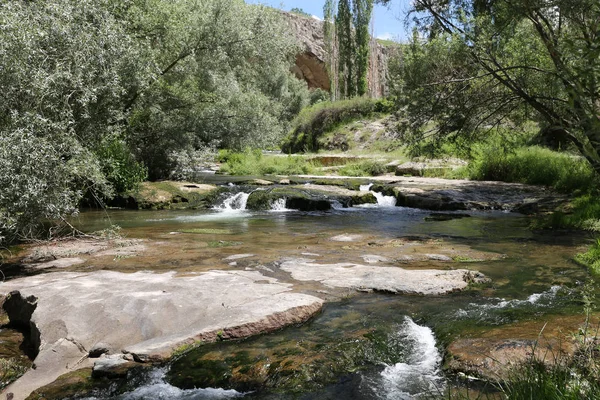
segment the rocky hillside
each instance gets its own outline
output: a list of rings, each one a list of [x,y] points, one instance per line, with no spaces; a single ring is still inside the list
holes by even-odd
[[[330,78],[326,66],[326,60],[327,54],[323,30],[324,24],[322,20],[291,13],[282,12],[288,21],[291,29],[304,47],[304,51],[296,56],[296,62],[293,71],[299,79],[304,79],[308,84],[310,88],[319,88],[330,91]],[[369,92],[373,98],[384,97],[388,91],[387,76],[388,60],[396,49],[387,47],[380,44],[373,38],[371,42],[371,56],[368,76],[369,86]]]

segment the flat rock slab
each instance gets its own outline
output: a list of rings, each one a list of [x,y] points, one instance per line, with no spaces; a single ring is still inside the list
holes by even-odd
[[[91,361],[87,358],[89,350],[99,343],[115,352],[131,353],[136,361],[158,361],[170,356],[177,347],[199,341],[214,341],[220,339],[239,338],[275,330],[287,325],[306,321],[321,309],[323,301],[317,297],[291,292],[292,287],[254,271],[213,271],[179,278],[175,272],[163,273],[138,272],[130,274],[108,271],[90,273],[76,273],[58,272],[17,279],[0,284],[0,293],[4,295],[18,290],[23,297],[35,296],[37,305],[30,319],[40,332],[40,352],[35,361],[37,368],[28,372],[3,392],[14,393],[15,400],[27,397],[33,390],[51,382],[61,375],[72,370],[90,366]]]
[[[344,263],[334,264],[319,264],[307,259],[290,259],[282,262],[280,268],[290,273],[294,279],[304,281],[318,281],[329,287],[348,288],[364,291],[381,291],[393,293],[420,294],[425,295],[437,295],[444,294],[459,290],[465,289],[470,282],[482,282],[487,279],[480,273],[463,269],[453,270],[409,270],[398,267],[390,267]]]

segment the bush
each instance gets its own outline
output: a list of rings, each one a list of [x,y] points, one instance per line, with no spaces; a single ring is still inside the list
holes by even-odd
[[[543,227],[560,228],[565,229],[582,229],[596,232],[600,232],[600,198],[595,194],[588,194],[575,198],[569,205],[561,210],[555,211],[550,217]]]
[[[351,163],[346,165],[339,170],[339,175],[350,176],[375,176],[384,174],[386,171],[384,164],[377,161],[367,160],[356,163]]]
[[[318,139],[326,133],[330,132],[342,123],[346,123],[361,118],[368,117],[377,112],[376,110],[378,102],[374,100],[365,98],[355,98],[355,99],[332,102],[322,102],[304,109],[292,123],[292,130],[281,146],[283,152],[288,153],[293,153],[307,151],[319,151],[319,146]],[[385,109],[381,104],[378,109]]]
[[[538,147],[519,148],[515,150],[506,149],[488,145],[479,145],[474,152],[474,157],[469,166],[469,175],[471,179],[482,180],[493,180],[550,186],[562,192],[571,192],[578,189],[589,189],[597,176],[587,161],[582,158],[566,153],[561,153]]]
[[[198,149],[195,149],[176,151],[171,154],[169,158],[174,166],[172,172],[171,170],[170,178],[174,180],[195,182],[202,179],[201,171],[210,167],[217,157],[216,142],[214,142],[209,144],[200,146]]]
[[[600,238],[595,240],[595,243],[584,253],[580,253],[575,256],[575,260],[589,268],[592,273],[596,275],[600,275]]]
[[[314,172],[315,166],[308,160],[302,157],[286,156],[264,156],[260,150],[248,150],[242,153],[222,151],[219,154],[219,159],[226,164],[221,166],[221,171],[233,175],[250,175],[257,176],[271,174],[287,175],[308,174]]]
[[[97,153],[105,177],[112,186],[114,190],[115,194],[123,194],[128,191],[136,188],[138,184],[144,181],[147,177],[147,168],[133,157],[126,143],[121,139],[114,137],[110,137],[103,141]]]

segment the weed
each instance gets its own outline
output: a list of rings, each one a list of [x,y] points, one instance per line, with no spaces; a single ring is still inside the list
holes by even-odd
[[[0,358],[0,389],[2,389],[15,380],[22,376],[29,368],[25,365],[16,359],[10,358]]]
[[[493,180],[550,186],[562,192],[572,192],[578,189],[582,190],[589,189],[596,179],[596,175],[587,161],[582,158],[565,153],[561,153],[538,147],[526,147],[513,150],[506,150],[493,146],[480,146],[468,168],[470,178],[478,180]]]
[[[369,160],[365,160],[357,163],[353,163],[347,164],[341,168],[340,167],[339,173],[340,175],[349,176],[375,176],[384,174],[386,171],[385,165],[378,161]]]
[[[600,238],[595,240],[595,242],[586,252],[575,255],[575,260],[589,268],[592,273],[596,275],[600,275]]]
[[[221,166],[221,171],[233,175],[248,175],[259,176],[271,174],[284,175],[289,175],[308,174],[315,173],[315,167],[313,163],[303,157],[295,156],[285,156],[263,155],[260,150],[249,150],[239,153],[225,152],[221,152],[220,159],[226,163]]]
[[[283,143],[281,147],[283,151],[287,153],[307,151],[318,151],[319,147],[319,138],[325,134],[332,131],[341,124],[353,121],[357,119],[371,116],[376,113],[384,112],[388,112],[389,108],[387,103],[383,103],[375,100],[364,98],[354,98],[354,99],[332,102],[321,102],[306,108],[300,113],[292,123],[293,129]]]

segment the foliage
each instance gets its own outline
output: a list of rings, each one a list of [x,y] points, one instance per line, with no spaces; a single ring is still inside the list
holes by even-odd
[[[323,102],[327,101],[331,98],[328,92],[322,89],[318,88],[310,91],[310,99],[309,104],[312,105]]]
[[[316,104],[303,110],[292,123],[293,128],[281,146],[283,152],[288,153],[293,153],[303,151],[317,151],[319,147],[318,140],[323,134],[331,131],[340,124],[356,119],[370,116],[378,109],[384,108],[379,101],[362,98],[340,101],[334,102],[324,102]]]
[[[147,170],[144,165],[136,160],[131,153],[124,140],[117,137],[107,137],[98,147],[97,154],[103,173],[107,180],[112,186],[117,194],[123,194],[128,191],[136,188],[138,184],[147,178]]]
[[[515,150],[507,149],[497,145],[476,145],[473,151],[475,155],[468,168],[470,178],[478,180],[494,180],[551,186],[560,191],[569,192],[586,187],[595,180],[595,173],[583,158],[570,154],[555,152],[548,149],[537,147],[522,147]]]
[[[302,157],[286,156],[264,156],[260,150],[252,151],[248,150],[242,153],[229,152],[221,155],[222,159],[226,163],[221,167],[221,171],[234,175],[248,175],[257,176],[269,174],[288,175],[307,174],[315,172],[313,164]]]
[[[562,364],[562,360],[557,360],[556,364],[551,366],[537,360],[531,360],[515,370],[509,379],[501,383],[502,392],[507,399],[516,400],[545,399],[568,400],[592,399],[600,397],[600,385],[596,379],[588,374],[582,375],[575,366]]]
[[[596,275],[600,275],[600,239],[596,239],[594,244],[585,252],[576,255],[575,260],[588,267],[592,273]]]
[[[499,2],[451,0],[414,0],[415,21],[420,30],[415,32],[405,59],[405,68],[398,79],[402,81],[398,93],[401,107],[407,112],[408,120],[405,128],[412,136],[412,142],[417,143],[421,138],[435,135],[442,136],[459,133],[468,137],[499,127],[515,126],[529,119],[539,121],[545,134],[571,143],[591,164],[596,171],[600,171],[600,104],[597,100],[600,96],[600,48],[597,44],[600,38],[597,22],[600,15],[600,4],[595,0],[526,1],[514,0]]]
[[[328,66],[332,73],[332,87],[333,97],[348,98],[358,95],[363,96],[368,92],[368,83],[367,79],[370,48],[371,44],[369,32],[369,25],[373,8],[373,0],[337,0],[337,12],[333,13],[336,6],[336,0],[327,0],[324,5],[325,31],[325,39],[329,55]],[[331,21],[334,21],[334,27],[331,26]]]
[[[275,145],[288,130],[290,122],[308,102],[309,93],[305,83],[294,78],[289,69],[297,45],[278,12],[263,6],[249,6],[242,0],[133,0],[122,2],[111,0],[43,0],[34,2],[23,0],[0,0],[0,91],[3,96],[0,109],[0,242],[47,232],[46,222],[62,221],[76,210],[83,195],[106,198],[132,189],[147,176],[154,179],[184,174],[205,152],[206,144],[218,140],[220,145],[239,149]]]
[[[567,209],[559,210],[554,212],[547,223],[547,226],[554,228],[580,229],[587,230],[594,232],[600,232],[600,199],[596,193],[584,195],[573,199]]]
[[[138,84],[147,70],[140,62],[140,55],[132,40],[111,13],[109,1],[48,0],[37,2],[15,1],[0,1],[0,90],[4,97],[0,105],[0,226],[0,237],[10,240],[20,237],[30,237],[42,232],[45,220],[64,220],[65,216],[75,212],[78,202],[87,190],[107,196],[113,192],[104,175],[96,152],[107,137],[118,135],[122,130],[123,110],[126,99],[124,95],[132,86]]]
[[[340,175],[357,177],[362,176],[375,176],[384,174],[386,171],[384,164],[380,162],[372,160],[366,160],[356,163],[351,163],[344,166],[338,171]]]
[[[163,44],[153,51],[158,74],[143,97],[137,97],[130,124],[131,129],[130,144],[148,165],[150,179],[165,178],[175,166],[168,155],[183,150],[191,152],[210,142],[217,140],[220,146],[240,150],[249,147],[264,147],[277,143],[289,126],[289,121],[308,103],[308,90],[305,83],[294,78],[288,69],[297,46],[277,11],[261,6],[248,6],[241,0],[213,0],[203,2],[200,7],[197,0],[180,0],[172,2],[156,0],[143,3],[141,14],[148,17],[139,23],[152,35],[149,40]]]
[[[290,12],[296,14],[307,17],[311,17],[311,14],[310,14],[306,12],[303,9],[295,7],[293,8],[291,8]]]
[[[202,175],[202,171],[210,167],[215,160],[217,155],[217,146],[215,142],[203,145],[201,145],[196,149],[191,149],[176,151],[170,154],[169,158],[173,165],[174,165],[171,172],[171,179],[182,181],[186,181],[195,182],[201,180]]]

